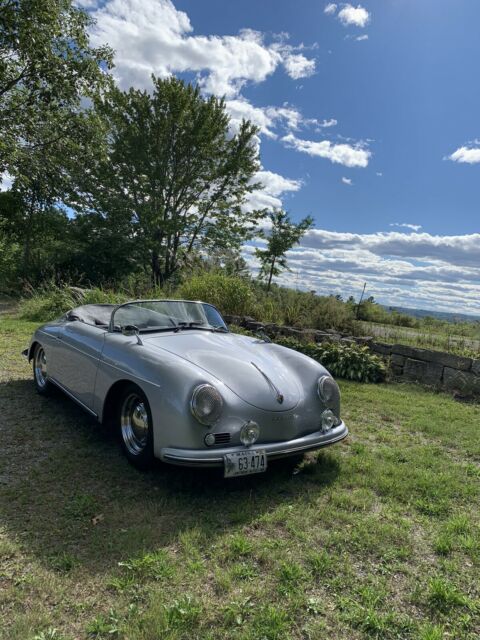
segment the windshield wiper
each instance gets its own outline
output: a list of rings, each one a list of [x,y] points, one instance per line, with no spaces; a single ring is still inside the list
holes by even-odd
[[[169,327],[164,326],[160,326],[154,327],[150,326],[148,327],[139,329],[139,333],[159,332],[163,332],[168,331],[168,332],[175,331],[176,327],[175,326]]]
[[[228,330],[220,326],[214,326],[202,321],[192,321],[188,322],[182,321],[177,324],[176,331],[192,329],[209,331],[227,333]]]

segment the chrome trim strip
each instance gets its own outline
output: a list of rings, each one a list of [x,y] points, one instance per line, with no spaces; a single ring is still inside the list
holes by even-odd
[[[251,360],[251,364],[257,369],[267,382],[269,385],[274,391],[276,395],[276,399],[279,404],[283,404],[284,397],[276,386],[266,373],[262,371],[258,365],[257,365],[252,361]]]
[[[54,378],[48,376],[48,381],[53,383],[56,386],[70,398],[80,406],[94,417],[98,419],[98,414],[96,413],[81,401],[60,383]]]

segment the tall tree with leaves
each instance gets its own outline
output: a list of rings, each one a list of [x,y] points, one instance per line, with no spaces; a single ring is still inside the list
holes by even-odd
[[[292,222],[288,214],[279,208],[268,213],[268,218],[271,223],[271,228],[267,238],[267,245],[265,249],[256,249],[255,253],[260,262],[260,277],[267,279],[267,291],[270,290],[273,276],[278,276],[283,270],[288,269],[286,254],[295,244],[297,244],[306,232],[313,224],[313,218],[308,216],[296,224]]]
[[[114,222],[120,233],[130,236],[132,243],[132,251],[151,273],[152,285],[162,285],[195,253],[221,247],[226,249],[238,247],[255,228],[260,212],[246,210],[243,206],[247,193],[258,187],[251,179],[259,167],[255,142],[257,130],[250,122],[243,122],[235,136],[229,131],[229,120],[223,99],[202,96],[199,89],[174,78],[163,80],[154,78],[151,92],[131,89],[125,93],[115,88],[102,100],[96,102],[97,111],[107,123],[108,145],[106,156],[91,167],[90,172],[79,172],[80,197],[73,205],[85,214],[96,213]]]
[[[108,47],[92,48],[89,43],[88,28],[93,21],[86,12],[74,6],[72,0],[0,0],[0,172],[5,169],[13,172],[18,151],[34,134],[37,139],[36,144],[47,154],[49,145],[61,138],[76,135],[72,131],[75,127],[68,115],[81,110],[82,100],[92,97],[110,81],[104,70],[112,65],[112,52]],[[43,127],[46,120],[53,120],[57,123],[50,136],[38,141],[38,126]]]

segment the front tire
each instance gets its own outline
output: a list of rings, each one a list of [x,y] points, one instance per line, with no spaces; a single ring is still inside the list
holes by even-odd
[[[132,384],[125,388],[121,395],[116,417],[116,426],[123,451],[127,458],[133,465],[142,470],[146,470],[152,466],[154,461],[153,444],[153,425],[150,407],[147,398],[140,388]]]
[[[50,395],[53,389],[52,383],[48,379],[47,362],[45,350],[41,344],[37,344],[33,356],[33,374],[35,386],[38,393],[45,396]]]

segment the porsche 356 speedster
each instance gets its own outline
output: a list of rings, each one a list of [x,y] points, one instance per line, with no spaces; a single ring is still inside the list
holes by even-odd
[[[98,420],[114,426],[127,458],[138,467],[146,468],[157,458],[166,463],[203,467],[221,466],[226,477],[266,471],[268,460],[298,454],[336,443],[347,436],[348,431],[340,416],[340,394],[338,386],[326,369],[314,360],[293,350],[271,343],[266,336],[245,336],[230,332],[218,310],[208,303],[174,300],[141,300],[118,305],[103,304],[85,305],[72,309],[59,319],[45,324],[36,330],[24,355],[33,363],[33,376],[37,391],[45,396],[57,387]]]

